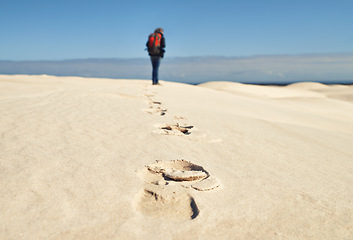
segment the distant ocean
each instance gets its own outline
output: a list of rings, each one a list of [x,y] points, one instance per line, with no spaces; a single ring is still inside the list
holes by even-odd
[[[248,81],[244,82],[238,81],[230,81],[232,82],[236,82],[246,84],[258,85],[267,86],[286,86],[294,83],[303,82],[316,82],[328,85],[340,84],[341,85],[353,85],[353,80],[343,80],[345,81],[339,80],[327,80],[323,81],[313,80],[299,80],[301,81],[296,81],[278,82],[264,82]],[[187,83],[189,84],[196,85],[201,84],[206,82],[199,82],[197,83]]]
[[[228,81],[252,84],[267,85],[285,85],[297,82],[318,82],[326,84],[353,84],[353,54],[315,54],[313,55],[291,55],[240,57],[202,57],[166,58],[162,60],[159,73],[161,81],[162,80],[192,84],[197,84],[212,81]],[[128,79],[151,79],[151,64],[149,58],[122,59],[82,59],[51,61],[12,61],[0,60],[0,74],[20,74],[39,75],[43,74],[61,76],[75,76],[99,78]]]

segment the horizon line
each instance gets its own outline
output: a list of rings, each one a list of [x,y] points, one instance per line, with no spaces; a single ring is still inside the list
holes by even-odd
[[[196,56],[198,55],[192,56],[172,56],[164,58],[166,59],[197,58],[214,58],[237,59],[257,58],[264,57],[296,57],[300,56],[304,57],[315,56],[340,55],[353,55],[353,51],[351,52],[337,52],[315,53],[305,53],[291,54],[287,53],[283,54],[269,54],[247,55],[232,56],[216,55],[204,55]],[[137,60],[149,58],[148,54],[147,56],[143,57],[96,57],[76,58],[54,59],[42,59],[32,60],[26,59],[18,60],[0,59],[0,61],[17,62],[40,62],[44,61],[51,62],[49,61],[55,62],[66,61],[89,60]]]
[[[181,82],[169,80],[165,80],[161,79],[159,81],[180,83],[193,85],[197,85],[210,82],[231,82],[245,84],[256,85],[269,86],[273,85],[278,86],[284,86],[296,83],[319,83],[327,85],[332,85],[336,84],[343,85],[353,85],[353,79],[351,80],[320,80],[322,81],[316,80],[295,80],[273,81],[263,81],[265,82],[257,81],[239,81],[221,80],[198,82]],[[64,75],[42,74],[24,74],[18,73],[8,74],[4,74],[0,73],[0,75],[7,75],[12,76],[10,75],[37,76],[62,77],[76,77],[89,79],[93,78],[98,79],[124,80],[140,80],[151,81],[151,79],[135,78],[124,78],[102,77],[88,77],[77,75]]]

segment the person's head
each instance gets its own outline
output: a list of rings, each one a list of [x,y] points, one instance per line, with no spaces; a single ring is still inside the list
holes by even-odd
[[[164,32],[162,28],[157,28],[156,30],[155,28],[155,33],[159,33],[163,34]]]

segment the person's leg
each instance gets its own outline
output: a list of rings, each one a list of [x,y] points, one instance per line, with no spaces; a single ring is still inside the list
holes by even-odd
[[[153,66],[152,76],[153,84],[158,84],[158,73],[160,62],[160,57],[158,56],[151,56],[152,68]]]

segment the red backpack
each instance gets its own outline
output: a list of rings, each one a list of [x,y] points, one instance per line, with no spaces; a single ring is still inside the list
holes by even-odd
[[[148,51],[150,55],[159,55],[160,53],[160,49],[161,39],[162,37],[160,33],[153,33],[149,35],[148,44]]]

